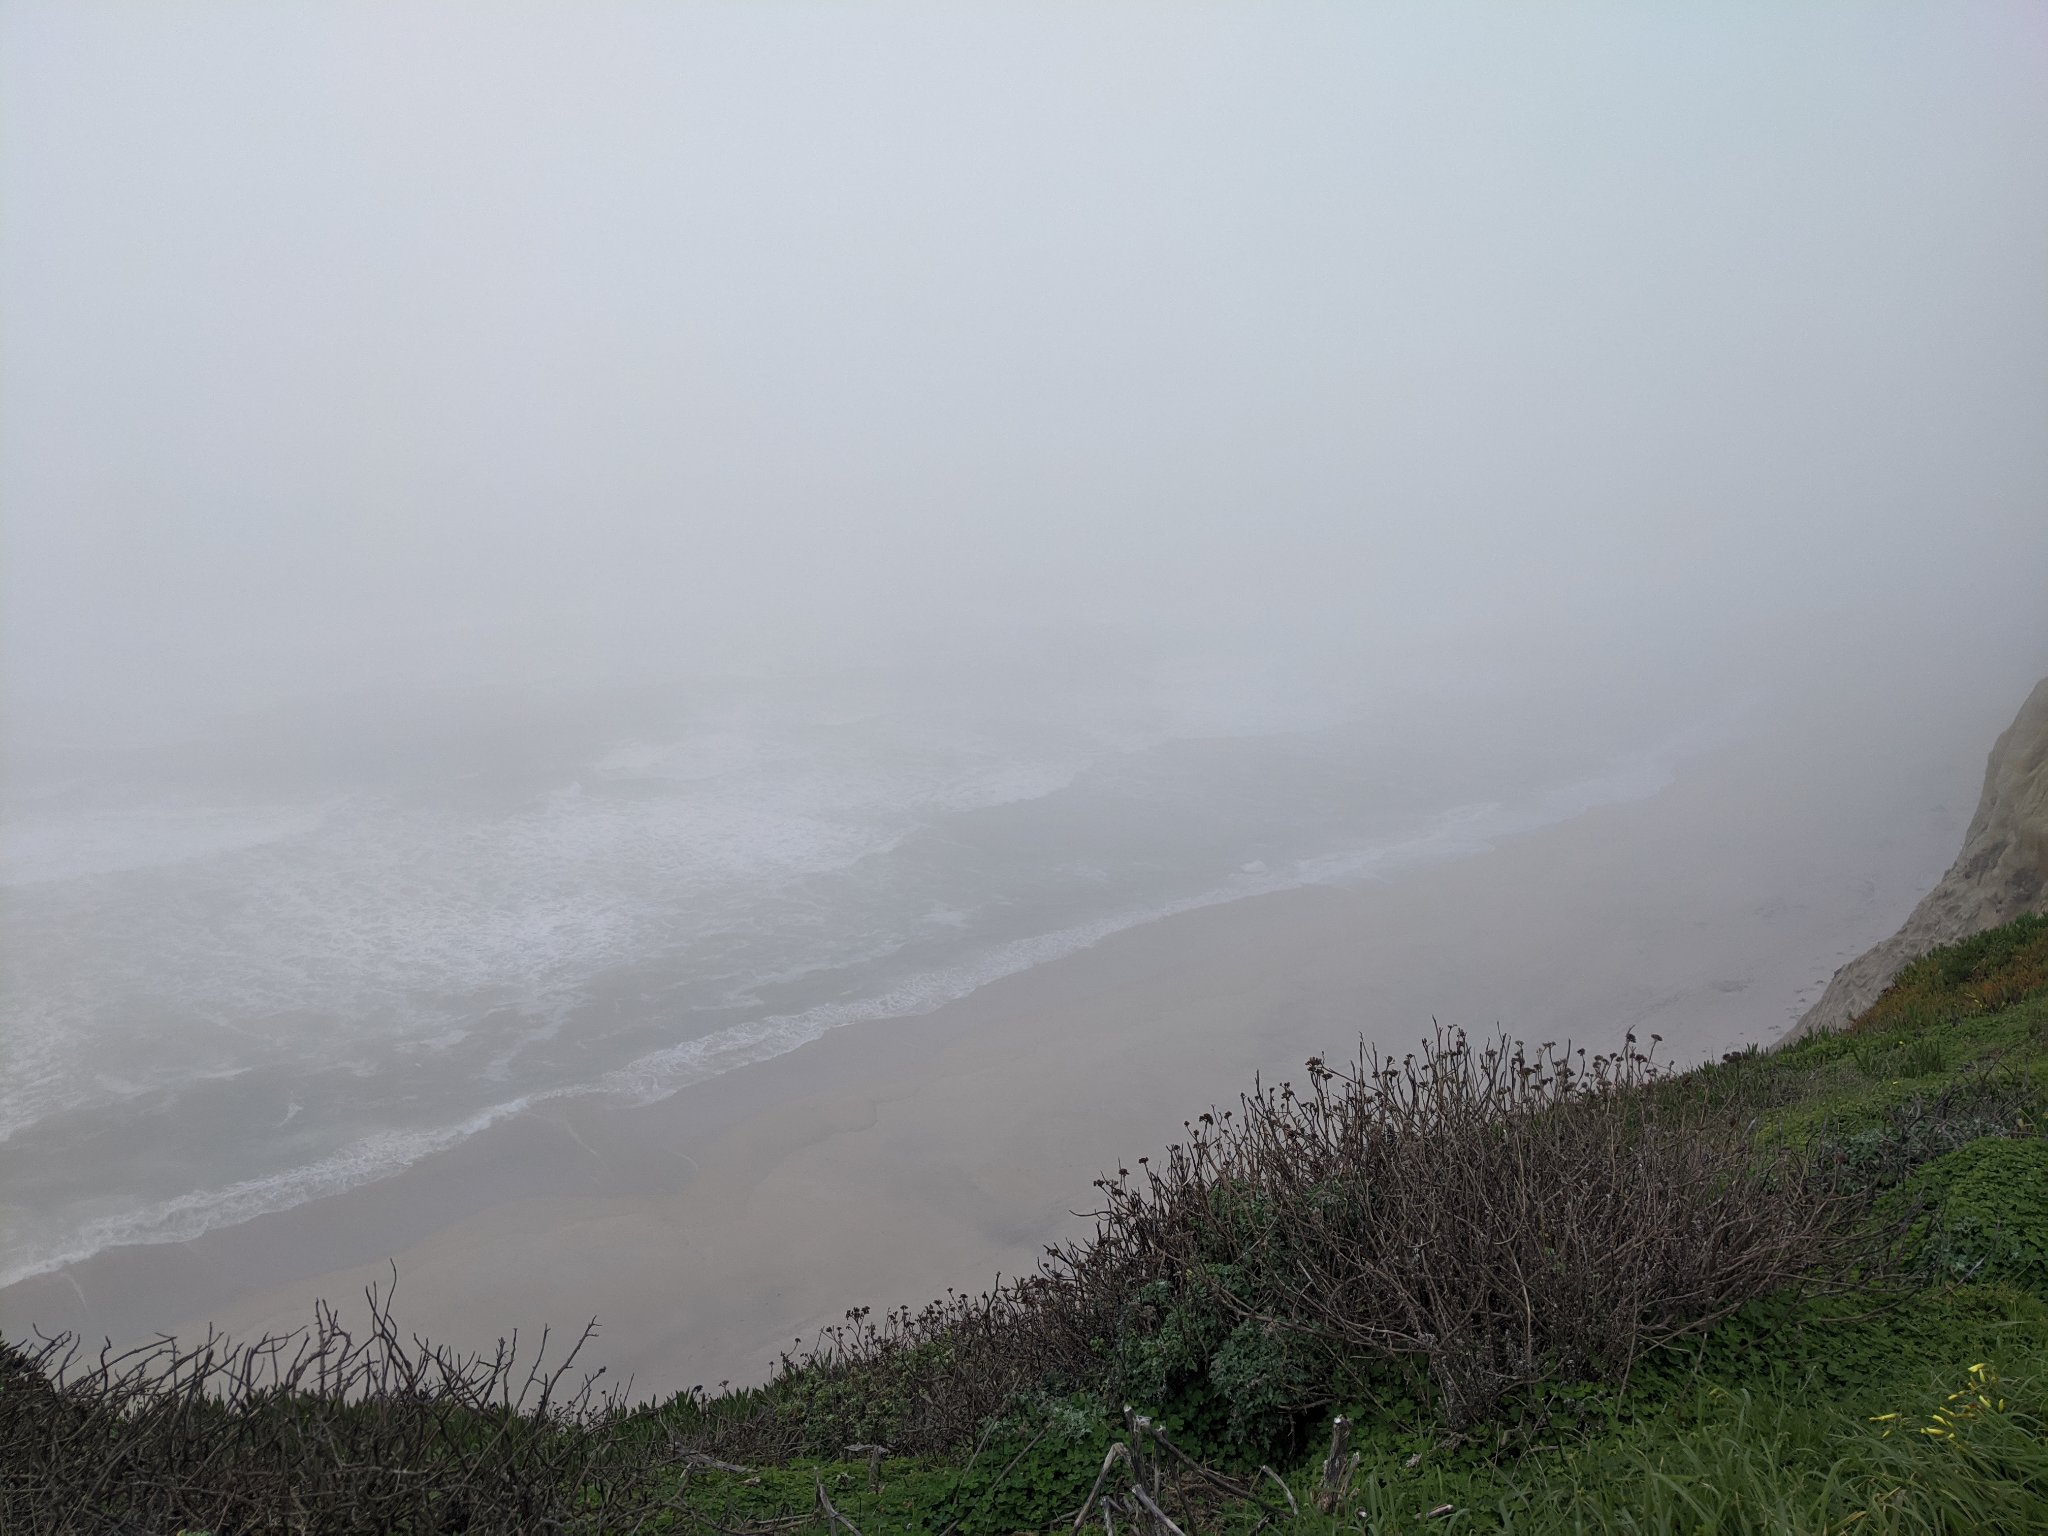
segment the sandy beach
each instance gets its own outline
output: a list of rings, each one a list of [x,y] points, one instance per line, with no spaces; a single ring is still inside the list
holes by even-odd
[[[765,1376],[780,1351],[859,1304],[884,1308],[1029,1268],[1047,1243],[1078,1233],[1096,1174],[1165,1147],[1187,1117],[1247,1086],[1255,1072],[1285,1078],[1314,1052],[1349,1053],[1361,1037],[1397,1052],[1439,1022],[1607,1046],[1629,1029],[1663,1036],[1660,1053],[1683,1063],[1777,1038],[1846,958],[1890,931],[1954,854],[2003,700],[1954,704],[1954,720],[1918,722],[1914,740],[1939,744],[1870,764],[1882,725],[1848,699],[1834,712],[1762,719],[1738,743],[1700,754],[1656,797],[1604,808],[1465,859],[1362,888],[1297,890],[1184,913],[996,983],[934,1013],[843,1028],[789,1055],[698,1084],[650,1107],[567,1099],[522,1115],[388,1180],[179,1243],[113,1250],[0,1293],[0,1331],[74,1329],[118,1339],[217,1325],[239,1336],[303,1324],[314,1298],[347,1299],[398,1267],[401,1320],[430,1336],[475,1347],[510,1331],[603,1325],[590,1362],[634,1379],[636,1396]]]

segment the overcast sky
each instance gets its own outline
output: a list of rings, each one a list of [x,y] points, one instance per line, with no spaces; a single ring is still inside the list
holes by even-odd
[[[1837,643],[1840,630],[2039,646],[2048,629],[2048,18],[2041,5],[1482,6],[1305,4],[110,4],[69,0],[0,10],[0,503],[9,709],[16,719],[177,715],[344,686],[881,656],[1109,626],[1174,643],[1351,657],[1427,635],[1574,637],[1656,651]]]

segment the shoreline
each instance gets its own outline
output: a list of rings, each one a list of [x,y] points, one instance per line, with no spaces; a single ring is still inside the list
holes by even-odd
[[[1505,839],[1487,851],[1362,887],[1292,889],[1181,911],[1004,977],[929,1013],[863,1022],[637,1107],[588,1096],[539,1103],[388,1178],[176,1243],[117,1247],[0,1291],[0,1332],[69,1328],[118,1341],[220,1325],[238,1337],[303,1324],[315,1295],[344,1301],[397,1265],[404,1324],[468,1348],[517,1328],[573,1328],[595,1312],[606,1324],[592,1360],[654,1392],[764,1375],[778,1351],[854,1306],[909,1303],[1030,1267],[1045,1244],[1078,1234],[1092,1179],[1119,1160],[1161,1152],[1186,1118],[1265,1074],[1284,1077],[1312,1053],[1347,1055],[1360,1034],[1399,1051],[1439,1020],[1450,1025],[1611,1044],[1633,1026],[1684,1063],[1781,1036],[1840,959],[1888,931],[1953,855],[1981,759],[1974,740],[1839,793],[1851,740],[1832,740],[1827,721],[1791,720],[1699,756],[1663,791]]]
[[[881,990],[853,998],[802,1003],[772,1016],[745,1019],[634,1057],[581,1081],[535,1086],[441,1123],[386,1130],[277,1172],[189,1191],[88,1225],[68,1248],[27,1259],[0,1251],[0,1291],[88,1260],[109,1249],[194,1242],[214,1232],[393,1178],[426,1158],[445,1154],[503,1121],[547,1107],[590,1098],[620,1110],[658,1103],[689,1086],[773,1060],[839,1029],[917,1016],[951,1006],[1010,976],[1061,960],[1126,932],[1201,909],[1315,889],[1351,890],[1488,852],[1505,840],[1573,819],[1589,810],[1649,798],[1670,785],[1686,758],[1730,735],[1731,713],[1620,754],[1575,777],[1538,786],[1514,798],[1452,805],[1376,840],[1302,857],[1279,869],[1252,864],[1208,887],[1126,907],[1070,925],[986,944],[883,983]],[[638,966],[620,964],[593,977],[577,1012],[604,1013],[646,973]]]
[[[87,1224],[69,1245],[30,1257],[0,1250],[0,1290],[81,1264],[103,1250],[194,1242],[211,1233],[397,1177],[420,1160],[445,1154],[513,1116],[581,1100],[599,1100],[611,1108],[642,1108],[697,1083],[771,1061],[837,1030],[936,1012],[1023,971],[1053,964],[1125,932],[1200,909],[1304,891],[1361,889],[1439,864],[1485,855],[1502,842],[1603,807],[1651,798],[1672,783],[1683,761],[1731,735],[1732,711],[1619,754],[1572,777],[1536,785],[1518,797],[1452,805],[1373,840],[1296,858],[1278,868],[1249,863],[1215,885],[1122,907],[1072,925],[982,944],[882,983],[878,992],[795,1004],[771,1016],[741,1019],[597,1071],[582,1081],[536,1085],[437,1123],[388,1129],[268,1174],[185,1192]],[[593,976],[575,1013],[604,1015],[650,971],[638,965],[615,965]]]

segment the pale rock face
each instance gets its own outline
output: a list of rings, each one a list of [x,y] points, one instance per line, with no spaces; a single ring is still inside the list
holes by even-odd
[[[1918,905],[1898,933],[1840,969],[1818,1001],[1801,1019],[1788,1038],[1839,1028],[1870,1006],[1904,966],[1931,950],[2030,913],[2048,912],[2048,677],[2033,689],[2011,726],[1998,738],[1989,758],[1983,792],[1958,857],[1946,875]]]

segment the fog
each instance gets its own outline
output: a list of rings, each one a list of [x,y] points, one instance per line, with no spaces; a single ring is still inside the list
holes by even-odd
[[[1951,636],[2020,611],[2036,643],[2048,568],[2048,105],[2038,87],[2048,47],[2035,7],[1758,7],[1691,17],[1598,6],[1536,16],[1442,7],[297,7],[14,4],[6,12],[1,460],[9,710],[19,719],[185,726],[196,715],[336,690],[897,658],[1082,635],[1343,672],[1448,642],[1582,662],[1613,646],[1779,667],[1844,623]]]
[[[2040,6],[895,5],[5,4],[0,15],[0,942],[11,1279],[122,1243],[176,1240],[383,1177],[541,1101],[603,1092],[645,1102],[863,1020],[921,1012],[1170,914],[1303,886],[1370,882],[1661,791],[1757,718],[1832,707],[1878,743],[1830,805],[1887,808],[1921,794],[1947,847],[1988,730],[2048,665],[2048,30]],[[1867,927],[1898,893],[1843,855]]]

